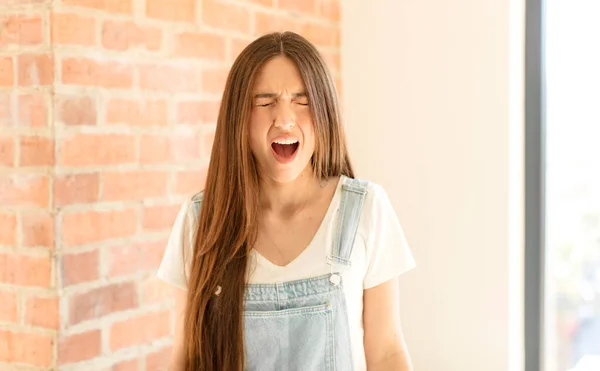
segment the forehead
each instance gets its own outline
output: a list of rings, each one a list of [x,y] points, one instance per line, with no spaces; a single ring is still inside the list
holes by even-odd
[[[287,57],[283,56],[277,56],[266,62],[258,72],[253,89],[255,93],[262,93],[266,92],[273,93],[279,93],[290,90],[295,91],[300,90],[304,90],[305,86],[299,70],[295,63]]]

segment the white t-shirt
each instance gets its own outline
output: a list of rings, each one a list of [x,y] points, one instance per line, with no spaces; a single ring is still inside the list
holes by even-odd
[[[363,342],[364,336],[362,316],[363,310],[363,290],[377,286],[415,267],[415,261],[408,246],[404,233],[387,195],[381,186],[370,182],[367,191],[351,257],[351,267],[342,274],[349,319],[352,351],[355,371],[366,371],[366,365]],[[331,251],[335,222],[333,214],[340,204],[344,176],[342,176],[330,205],[318,230],[310,244],[296,259],[284,267],[275,265],[252,249],[248,266],[249,284],[262,283],[277,283],[319,276],[331,272],[331,268],[326,259],[327,253]],[[185,289],[191,260],[184,252],[193,249],[197,220],[191,198],[183,204],[174,224],[163,259],[157,273],[159,278],[173,285]]]

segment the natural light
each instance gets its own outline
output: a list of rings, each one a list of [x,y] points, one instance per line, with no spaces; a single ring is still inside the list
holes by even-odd
[[[546,53],[545,57],[547,146],[546,151],[546,262],[545,293],[545,371],[600,371],[600,168],[598,164],[600,157],[600,0],[546,0]]]

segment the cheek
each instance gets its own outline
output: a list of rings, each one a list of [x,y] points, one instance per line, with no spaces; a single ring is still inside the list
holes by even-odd
[[[250,144],[251,150],[256,154],[260,151],[264,151],[263,147],[269,128],[268,120],[264,116],[263,114],[258,114],[253,112],[250,116],[250,120],[248,124],[248,136]]]
[[[316,139],[315,136],[315,128],[313,123],[311,119],[304,121],[301,125],[302,133],[303,131],[304,137],[305,145],[310,148],[314,148]]]

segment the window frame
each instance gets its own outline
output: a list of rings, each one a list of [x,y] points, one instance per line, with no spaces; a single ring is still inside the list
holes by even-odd
[[[525,219],[524,295],[524,309],[525,371],[542,371],[544,366],[544,321],[545,243],[545,202],[546,152],[545,91],[545,70],[544,66],[545,50],[545,0],[526,0],[525,37]]]

